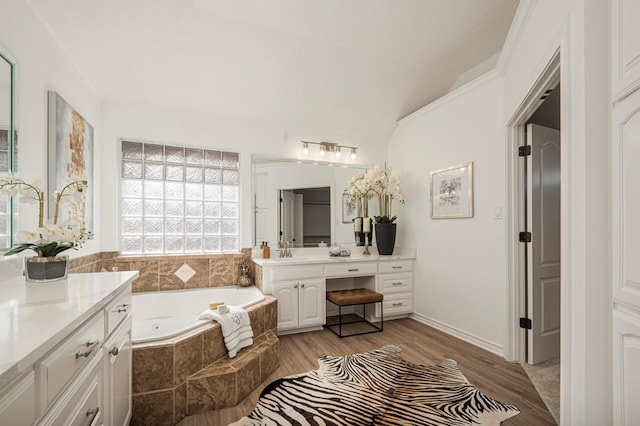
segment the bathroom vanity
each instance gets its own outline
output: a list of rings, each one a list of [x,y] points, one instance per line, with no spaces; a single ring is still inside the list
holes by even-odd
[[[0,282],[0,423],[15,425],[128,424],[131,413],[131,283],[138,273],[134,271],[81,274],[70,274],[67,279],[49,283],[26,283],[23,277],[7,279]]]
[[[269,259],[253,258],[254,262],[261,267],[262,273],[263,293],[272,295],[278,299],[278,334],[288,334],[322,329],[327,316],[325,298],[326,291],[359,288],[367,288],[384,294],[383,309],[385,319],[405,317],[413,312],[413,265],[416,257],[414,249],[396,248],[393,256],[382,256],[375,254],[366,256],[361,253],[364,247],[351,247],[351,257],[329,257],[327,248],[317,249],[296,249],[292,257],[282,258],[276,257]],[[369,319],[377,321],[381,315],[378,307]]]

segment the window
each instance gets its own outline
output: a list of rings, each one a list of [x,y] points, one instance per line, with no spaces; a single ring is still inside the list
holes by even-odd
[[[239,251],[239,157],[237,153],[126,141],[122,141],[121,216],[121,248],[123,254],[144,254],[222,252]]]

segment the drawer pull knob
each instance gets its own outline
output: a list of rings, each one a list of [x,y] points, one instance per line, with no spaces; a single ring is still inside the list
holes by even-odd
[[[301,283],[301,287],[304,288],[305,286],[304,282],[302,285]]]
[[[392,266],[392,269],[401,269],[404,267],[400,266]]]
[[[298,284],[296,283],[294,286],[294,288],[298,289],[296,288],[298,288]]]
[[[403,282],[393,282],[392,285],[394,286],[398,286],[403,284]]]
[[[359,268],[350,268],[349,267],[348,272],[354,272],[359,271]]]
[[[118,347],[116,346],[112,348],[109,352],[111,355],[116,356],[118,355],[119,351]]]
[[[86,347],[89,347],[97,345],[99,342],[99,340],[95,340],[97,341],[87,341],[85,344]]]
[[[75,354],[75,358],[78,359],[82,357],[84,357],[86,358],[90,356],[93,351],[93,348],[83,352],[78,352]]]
[[[126,304],[121,304],[123,305],[119,305],[118,309],[114,312],[120,313],[123,312],[127,312],[127,307],[130,305]]]
[[[91,425],[98,414],[99,412],[99,407],[95,407],[97,408],[91,408],[86,411],[86,416],[89,417],[90,415],[89,423],[88,421],[87,425]]]
[[[401,306],[404,304],[400,303],[393,303],[392,307],[393,306],[395,307],[399,306]]]

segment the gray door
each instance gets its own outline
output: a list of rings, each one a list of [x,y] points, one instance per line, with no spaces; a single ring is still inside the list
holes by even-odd
[[[528,309],[532,322],[532,328],[528,333],[528,347],[527,362],[532,365],[560,356],[560,350],[560,237],[560,131],[533,124],[528,124],[527,129],[527,144],[531,146],[531,155],[527,157],[527,228],[532,234],[532,241],[527,252],[528,296]]]

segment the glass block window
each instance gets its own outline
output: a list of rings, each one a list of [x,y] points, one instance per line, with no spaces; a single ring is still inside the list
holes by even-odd
[[[159,254],[239,251],[239,203],[239,157],[238,153],[146,143],[122,141],[121,201],[121,248],[123,254]]]

